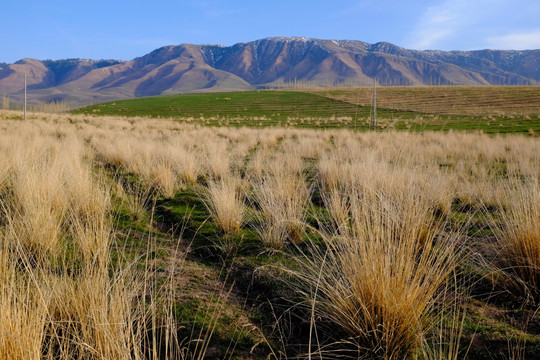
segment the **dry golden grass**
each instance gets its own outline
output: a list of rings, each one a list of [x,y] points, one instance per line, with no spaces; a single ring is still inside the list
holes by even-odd
[[[201,166],[206,169],[205,174],[206,172],[211,179],[223,179],[227,178],[231,170],[231,166],[228,151],[228,141],[218,138],[214,136],[208,138],[208,141],[204,143],[204,155]]]
[[[51,297],[47,312],[47,321],[45,328],[50,340],[44,342],[45,347],[42,351],[45,358],[99,358],[122,359],[143,358],[143,350],[136,344],[141,344],[145,335],[145,329],[146,321],[141,303],[137,304],[136,300],[140,293],[140,288],[137,287],[137,281],[124,274],[109,275],[105,267],[89,268],[78,277],[66,276],[59,277],[51,276],[45,278],[40,286],[47,289]]]
[[[254,188],[254,200],[261,211],[260,218],[256,230],[264,243],[269,247],[277,250],[283,248],[287,241],[295,243],[301,242],[305,226],[305,220],[309,196],[309,190],[303,178],[303,177],[292,174],[274,173],[274,174],[254,180],[253,184]]]
[[[312,291],[303,293],[313,305],[315,318],[330,322],[344,331],[348,336],[346,343],[337,344],[353,354],[369,354],[378,358],[395,359],[414,357],[420,350],[426,334],[431,330],[433,314],[440,290],[459,263],[461,252],[456,246],[460,231],[444,232],[435,215],[442,201],[438,197],[448,193],[439,191],[439,176],[426,176],[425,171],[434,169],[417,167],[410,153],[400,158],[391,151],[385,151],[376,157],[362,155],[351,142],[347,141],[346,146],[353,149],[346,158],[342,149],[322,159],[319,168],[327,172],[321,178],[324,202],[331,220],[328,234],[323,234],[329,249],[308,257],[306,266],[299,276],[302,284]],[[326,351],[323,347],[314,352]]]
[[[97,197],[86,203],[87,198],[79,199],[61,196],[70,204],[60,209],[51,200],[49,191],[57,191],[60,196],[67,187],[59,187],[49,180],[39,184],[26,182],[29,177],[43,178],[43,173],[29,172],[23,177],[25,186],[33,186],[37,189],[42,189],[40,196],[31,196],[32,207],[25,206],[17,211],[8,209],[6,213],[7,223],[3,232],[2,267],[2,292],[1,307],[7,318],[2,323],[3,344],[0,350],[4,358],[15,359],[102,358],[129,359],[142,356],[142,350],[136,344],[140,343],[146,321],[143,312],[135,306],[134,299],[141,294],[136,282],[127,274],[120,272],[113,276],[109,276],[110,238],[111,229],[107,203],[99,203],[107,197],[95,189],[90,195]],[[3,206],[16,209],[22,198],[20,195],[12,198],[13,203]],[[16,191],[30,188],[20,187],[14,183]],[[13,181],[21,181],[19,176]],[[52,216],[45,216],[49,211]]]
[[[0,305],[2,312],[0,348],[0,357],[7,359],[127,359],[144,358],[143,340],[146,335],[149,318],[144,304],[137,301],[142,292],[142,279],[133,273],[110,267],[112,227],[107,180],[94,174],[92,151],[82,144],[81,139],[68,130],[64,131],[46,122],[28,123],[15,123],[8,133],[14,141],[2,144],[2,161],[8,165],[1,201],[2,216],[0,260]]]
[[[535,304],[540,304],[540,187],[537,177],[528,180],[516,179],[505,186],[500,193],[502,213],[499,220],[493,219],[492,225],[497,238],[496,247],[499,254],[492,264],[495,269],[495,279],[501,283],[496,284],[504,287],[515,295],[522,298],[526,301]]]
[[[222,180],[209,182],[207,191],[202,196],[211,216],[218,227],[227,235],[234,235],[238,233],[245,220],[245,214],[244,197],[242,183],[242,179],[231,177]]]
[[[427,335],[444,314],[440,312],[441,292],[460,262],[461,246],[467,238],[457,229],[471,219],[482,222],[477,213],[490,212],[500,261],[493,262],[505,288],[533,298],[539,285],[539,261],[540,145],[538,138],[519,136],[491,136],[459,132],[437,133],[322,131],[309,130],[205,128],[179,124],[169,120],[100,118],[30,113],[28,121],[11,120],[17,113],[4,111],[0,113],[0,236],[0,358],[106,358],[110,359],[160,357],[159,349],[141,349],[150,343],[148,329],[165,323],[171,330],[163,341],[169,358],[183,357],[179,339],[172,334],[179,326],[171,316],[157,319],[159,295],[155,289],[149,304],[140,301],[148,279],[131,267],[111,264],[111,247],[114,242],[113,203],[125,207],[134,223],[144,218],[151,199],[178,197],[179,190],[204,188],[201,197],[212,220],[223,234],[218,236],[243,235],[248,221],[261,240],[261,250],[304,251],[299,272],[294,273],[303,285],[295,289],[306,298],[313,322],[322,337],[328,337],[359,356],[369,354],[383,359],[413,358],[426,350]],[[313,355],[337,349],[321,342],[321,348],[312,346]],[[319,232],[317,239],[309,238],[315,222]],[[207,337],[202,348],[210,348]]]
[[[359,221],[355,221],[354,230],[346,235],[337,236],[325,235],[328,248],[308,255],[298,276],[301,286],[299,290],[313,306],[315,318],[323,322],[327,321],[345,332],[348,342],[337,345],[356,354],[370,354],[382,359],[397,359],[413,357],[418,353],[426,335],[433,323],[432,316],[442,286],[448,281],[461,256],[455,245],[457,233],[442,237],[436,226],[426,228],[423,224],[431,222],[431,215],[426,211],[419,211],[405,218],[401,218],[412,207],[408,204],[390,203],[375,196],[368,196],[362,199]],[[314,353],[325,351],[315,348]]]

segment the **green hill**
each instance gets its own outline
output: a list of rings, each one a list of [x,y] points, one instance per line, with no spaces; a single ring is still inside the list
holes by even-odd
[[[369,129],[373,122],[373,108],[369,104],[372,90],[368,88],[360,88],[355,91],[359,94],[354,96],[355,90],[350,88],[311,92],[289,91],[257,91],[171,95],[140,98],[110,102],[88,106],[73,111],[74,113],[107,116],[170,118],[184,122],[215,126],[243,126],[256,127],[281,126],[323,128],[346,128]],[[539,114],[529,111],[519,111],[524,106],[530,107],[529,103],[515,108],[510,112],[505,108],[500,111],[485,111],[471,112],[470,108],[475,102],[461,108],[451,103],[452,108],[460,110],[453,113],[446,111],[448,96],[443,94],[449,91],[447,87],[433,87],[414,92],[414,96],[410,96],[410,90],[423,88],[395,88],[381,88],[378,99],[377,118],[377,127],[382,129],[437,130],[480,130],[491,133],[509,132],[536,133],[540,132]],[[466,99],[470,95],[471,87],[453,88],[453,97]],[[516,96],[516,90],[511,87],[495,87],[502,96]],[[487,109],[495,109],[509,102],[501,102],[501,96],[493,98],[493,104],[482,104]],[[425,107],[429,97],[429,108]],[[406,108],[400,99],[407,103]],[[540,88],[532,87],[533,91]]]

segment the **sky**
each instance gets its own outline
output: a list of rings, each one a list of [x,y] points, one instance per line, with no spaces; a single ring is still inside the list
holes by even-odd
[[[40,60],[74,58],[132,60],[162,46],[187,43],[196,44],[218,44],[226,46],[274,36],[294,36],[341,40],[357,40],[373,43],[385,41],[410,49],[461,50],[496,49],[540,49],[540,0],[335,0],[329,1],[307,0],[228,0],[171,1],[165,0],[142,1],[94,0],[90,1],[58,0],[25,0],[21,1],[5,1],[0,6],[0,62],[12,63],[23,58],[35,58]]]

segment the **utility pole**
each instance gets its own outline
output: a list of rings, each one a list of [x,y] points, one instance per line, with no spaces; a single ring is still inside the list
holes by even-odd
[[[24,81],[25,79],[24,90],[24,120],[26,120],[27,104],[27,76],[25,73]]]
[[[374,80],[373,98],[373,128],[376,128],[376,80]]]
[[[356,105],[354,119],[354,128],[356,131],[357,127],[357,123],[359,102],[359,93],[360,89],[359,88],[357,93],[356,100]]]

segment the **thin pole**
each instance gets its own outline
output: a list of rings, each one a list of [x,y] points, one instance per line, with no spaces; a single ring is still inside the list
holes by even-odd
[[[373,126],[375,129],[376,125],[376,81],[374,81],[373,99]]]
[[[27,104],[27,76],[25,73],[25,78],[24,97],[24,120],[26,120]]]
[[[354,129],[357,129],[358,108],[359,104],[359,93],[360,89],[358,89],[356,100],[356,104],[354,120]]]

